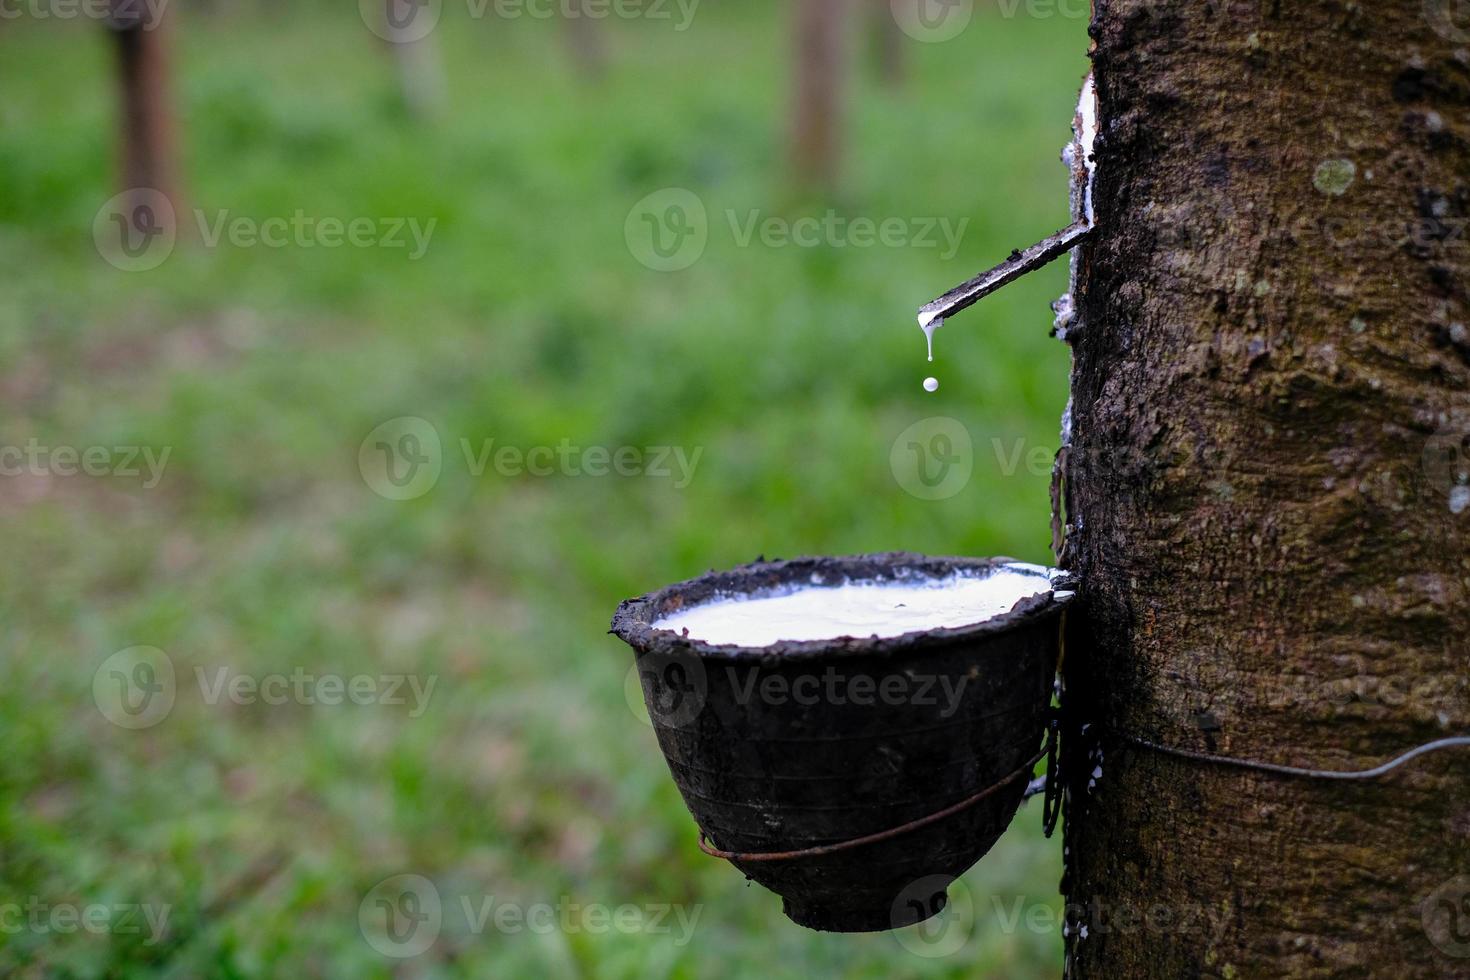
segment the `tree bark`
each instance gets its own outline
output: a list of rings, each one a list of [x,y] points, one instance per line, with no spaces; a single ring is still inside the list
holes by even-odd
[[[563,31],[574,69],[585,81],[600,81],[606,76],[608,65],[608,56],[605,29],[605,24],[589,15],[590,6],[587,0],[576,0],[575,6],[563,13]]]
[[[385,0],[385,31],[398,74],[402,101],[406,110],[413,118],[426,119],[440,114],[446,100],[447,84],[437,34],[432,30],[425,34],[402,9],[405,0]]]
[[[1127,735],[1200,751],[1322,769],[1365,769],[1426,741],[1470,732],[1470,489],[1466,489],[1470,420],[1470,234],[1470,22],[1454,23],[1455,2],[1096,0],[1092,30],[1100,110],[1095,237],[1078,252],[1071,442],[1064,459],[1067,535],[1061,559],[1083,582],[1064,664],[1067,703],[1076,714],[1066,764],[1067,975],[1073,977],[1470,977],[1470,751],[1457,748],[1422,757],[1379,781],[1344,783],[1284,777],[1178,758],[1132,744]]]
[[[846,0],[796,0],[795,91],[792,120],[791,159],[797,185],[805,189],[831,190],[836,185],[840,163],[841,92],[845,67]]]
[[[171,67],[169,61],[171,18],[160,7],[155,20],[150,5],[138,0],[111,0],[107,25],[114,41],[120,111],[119,142],[119,170],[123,190],[134,193],[137,199],[124,206],[123,213],[134,214],[138,205],[151,205],[153,192],[163,195],[172,205],[172,214],[160,209],[150,209],[160,223],[173,223],[180,208],[178,155],[171,94]]]
[[[906,78],[906,37],[899,26],[892,5],[896,2],[906,2],[906,0],[874,0],[871,14],[873,40],[880,77],[885,86],[891,89],[902,88]]]

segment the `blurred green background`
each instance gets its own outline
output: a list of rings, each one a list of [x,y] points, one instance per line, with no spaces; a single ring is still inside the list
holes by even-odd
[[[900,549],[1049,561],[1047,475],[1013,453],[1053,449],[1066,391],[1067,349],[1047,336],[1064,262],[1008,288],[940,330],[931,367],[912,313],[919,304],[1068,221],[1062,147],[1086,60],[1085,20],[981,3],[968,29],[944,44],[905,40],[906,80],[886,85],[874,65],[868,8],[852,9],[842,183],[825,197],[794,194],[786,167],[793,50],[790,4],[705,2],[682,33],[666,20],[606,19],[607,73],[596,79],[575,71],[561,24],[533,18],[475,18],[451,1],[435,34],[448,84],[442,111],[423,119],[404,110],[392,58],[350,4],[176,3],[175,83],[186,205],[178,247],[155,270],[124,272],[99,257],[91,226],[115,186],[116,98],[110,39],[95,21],[23,18],[0,21],[0,446],[167,448],[163,479],[25,471],[0,477],[4,685],[0,686],[0,905],[168,907],[167,936],[0,922],[0,972],[25,976],[1058,976],[1062,937],[1035,911],[1059,908],[1060,841],[1043,841],[1035,803],[962,883],[972,912],[953,951],[915,933],[825,936],[789,924],[777,899],[695,848],[695,832],[648,728],[628,702],[630,653],[604,631],[619,599],[750,558]],[[242,247],[202,242],[193,208],[206,215],[435,219],[426,253],[378,247]],[[968,220],[959,248],[741,245],[727,220],[823,214]],[[657,476],[475,474],[463,452],[496,446],[677,447],[702,453],[687,487]],[[209,702],[195,677],[228,674],[401,675],[437,679],[427,705]],[[692,932],[476,929],[456,913],[462,896],[499,902],[699,907]],[[378,881],[405,872],[432,880],[447,908],[438,942],[417,958],[386,958],[363,938],[358,907]],[[973,476],[957,496],[930,502],[905,492],[889,463],[897,434],[933,415],[960,419],[973,437]],[[429,492],[401,502],[375,494],[359,467],[359,447],[377,425],[403,415],[426,419],[442,441],[442,475]],[[660,273],[641,264],[624,231],[635,202],[666,187],[691,190],[708,209],[708,248],[687,270]],[[139,644],[164,650],[177,675],[177,696],[165,719],[135,731],[108,722],[92,684],[108,656]]]

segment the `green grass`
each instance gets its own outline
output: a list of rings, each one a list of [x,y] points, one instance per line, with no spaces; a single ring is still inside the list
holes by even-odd
[[[996,907],[1058,905],[1059,843],[1041,840],[1035,806],[964,880],[977,911],[972,939],[953,956],[915,956],[896,935],[820,936],[786,922],[775,898],[695,849],[694,830],[650,734],[624,700],[629,653],[604,632],[618,599],[753,557],[888,550],[1048,559],[1047,476],[1003,461],[1015,446],[1054,448],[1069,359],[1046,330],[1066,273],[1059,265],[1007,289],[938,333],[935,396],[911,312],[922,301],[1066,222],[1065,174],[1056,160],[1086,60],[1084,23],[982,14],[958,40],[909,46],[911,78],[900,92],[882,89],[865,59],[854,60],[844,180],[832,204],[843,216],[970,219],[957,255],[926,248],[740,247],[724,216],[822,214],[826,205],[798,207],[783,178],[789,16],[784,4],[702,6],[690,30],[611,21],[611,74],[591,85],[572,73],[554,23],[468,20],[453,3],[439,32],[451,87],[442,117],[414,122],[399,109],[391,62],[351,9],[209,16],[183,9],[176,69],[189,207],[238,216],[414,217],[438,222],[422,259],[384,248],[209,248],[192,232],[157,270],[125,273],[100,260],[90,237],[94,213],[112,193],[113,105],[106,37],[88,24],[0,24],[0,445],[169,447],[165,477],[0,476],[8,561],[0,565],[0,732],[0,903],[142,903],[170,909],[168,942],[117,932],[0,929],[0,971],[23,975],[254,976],[1056,976],[1061,938],[1050,929],[1004,928]],[[451,912],[435,948],[406,962],[382,958],[358,932],[358,903],[379,879],[406,872],[430,877],[445,900],[702,905],[695,935],[474,932]],[[207,703],[194,679],[221,667],[240,672],[437,676],[429,707]],[[651,477],[474,475],[460,446],[678,446],[703,451],[688,487]],[[903,492],[889,468],[889,447],[907,425],[936,414],[962,419],[975,441],[975,475],[957,497],[928,503]],[[443,475],[430,493],[401,503],[375,496],[358,473],[358,446],[378,423],[405,414],[429,420],[443,440]],[[709,248],[689,270],[660,274],[637,263],[623,239],[633,202],[665,186],[694,190],[710,212]],[[136,732],[110,725],[92,699],[93,674],[111,653],[137,644],[165,650],[179,676],[177,703],[163,722]]]

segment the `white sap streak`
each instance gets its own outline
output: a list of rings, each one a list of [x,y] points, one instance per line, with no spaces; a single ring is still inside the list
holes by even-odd
[[[928,361],[932,362],[934,360],[933,353],[933,336],[935,331],[945,323],[943,317],[934,317],[930,315],[931,319],[920,319],[920,326],[926,337],[926,341],[928,357]]]
[[[1093,196],[1096,174],[1096,169],[1093,156],[1098,128],[1098,110],[1095,84],[1093,76],[1090,72],[1086,78],[1080,94],[1077,115],[1080,131],[1076,134],[1081,147],[1082,161],[1087,177],[1083,203],[1083,213],[1089,225],[1095,224]]]
[[[719,599],[677,612],[652,624],[657,630],[687,631],[690,638],[716,644],[760,648],[779,641],[827,640],[842,637],[895,637],[910,632],[971,625],[1009,611],[1019,600],[1050,590],[1046,568],[1018,564],[1005,566],[984,577],[958,575],[919,582],[849,582],[838,586],[802,588],[784,593]]]

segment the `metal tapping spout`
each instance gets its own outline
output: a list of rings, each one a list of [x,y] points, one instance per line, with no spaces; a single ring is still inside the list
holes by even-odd
[[[921,307],[917,315],[919,325],[928,333],[947,317],[973,304],[985,296],[1065,254],[1086,239],[1094,231],[1093,188],[1095,177],[1094,145],[1097,131],[1097,102],[1093,77],[1088,75],[1082,88],[1073,125],[1073,139],[1063,152],[1063,159],[1069,168],[1073,224],[1024,249],[1014,251],[1004,262],[953,288]]]
[[[1093,230],[1092,224],[1084,218],[1023,250],[1013,251],[1005,261],[991,269],[953,288],[920,308],[917,315],[919,326],[924,327],[937,320],[942,320],[971,305],[990,293],[1061,256],[1085,239]]]

